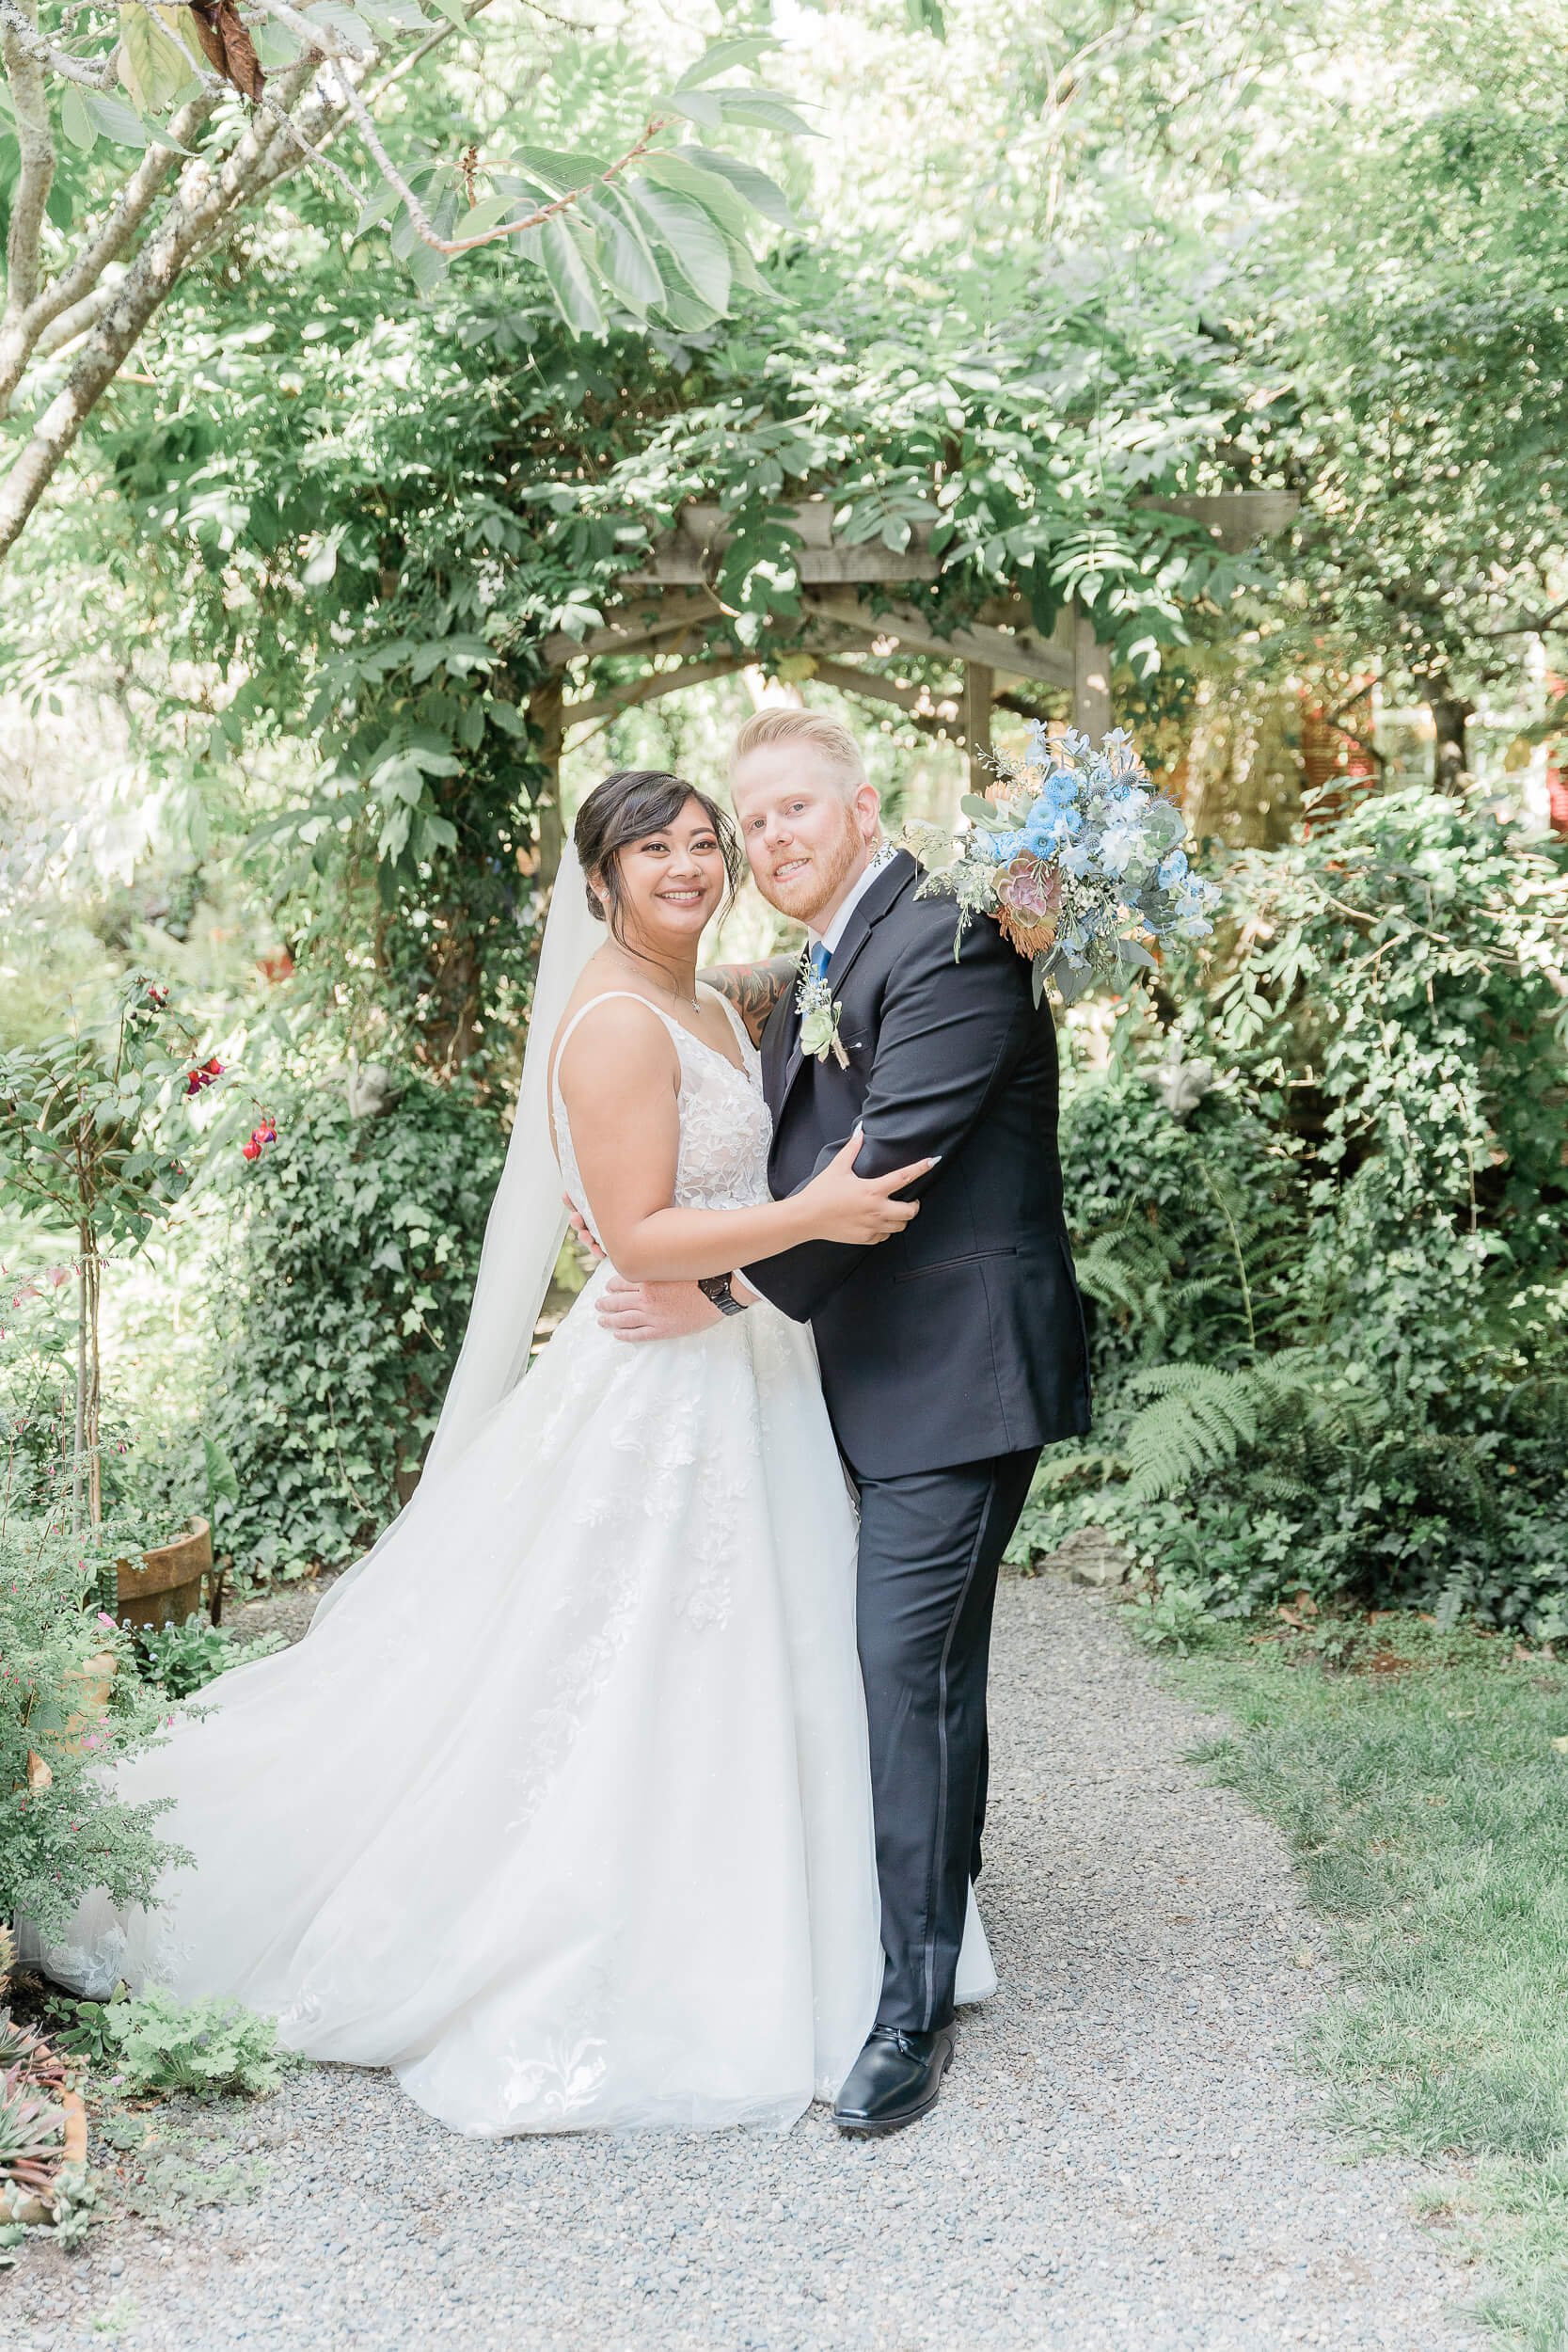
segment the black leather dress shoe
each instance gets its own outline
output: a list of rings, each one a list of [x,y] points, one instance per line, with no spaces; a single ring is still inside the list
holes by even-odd
[[[918,2032],[878,2024],[838,2093],[832,2118],[844,2132],[860,2137],[880,2136],[918,2122],[937,2103],[942,2077],[953,2057],[954,2036],[952,2026]]]

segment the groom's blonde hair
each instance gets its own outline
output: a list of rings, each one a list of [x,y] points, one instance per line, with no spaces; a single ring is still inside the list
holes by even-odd
[[[816,752],[833,775],[847,803],[866,780],[865,771],[853,732],[839,720],[827,714],[787,705],[771,705],[759,709],[740,726],[731,750],[729,767],[732,782],[739,761],[755,749],[793,743]]]

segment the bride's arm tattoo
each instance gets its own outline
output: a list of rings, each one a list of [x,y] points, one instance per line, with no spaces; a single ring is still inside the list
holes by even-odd
[[[778,999],[792,986],[800,964],[798,957],[783,953],[765,961],[705,967],[697,977],[729,998],[740,1014],[754,1042],[760,1042],[762,1032]]]

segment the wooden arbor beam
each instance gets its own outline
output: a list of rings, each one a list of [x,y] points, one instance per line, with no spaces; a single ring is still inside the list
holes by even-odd
[[[926,615],[902,605],[875,612],[867,602],[843,590],[807,591],[804,600],[807,611],[863,631],[877,641],[901,645],[909,651],[938,659],[976,662],[988,668],[1069,689],[1075,687],[1077,674],[1073,645],[1057,634],[1047,640],[1033,632],[1011,632],[979,623],[965,624],[942,637]]]

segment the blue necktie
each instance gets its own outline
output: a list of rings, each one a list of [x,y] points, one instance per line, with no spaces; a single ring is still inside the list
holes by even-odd
[[[810,947],[808,960],[814,979],[820,983],[824,980],[828,964],[831,959],[832,951],[822,941],[816,941]]]

